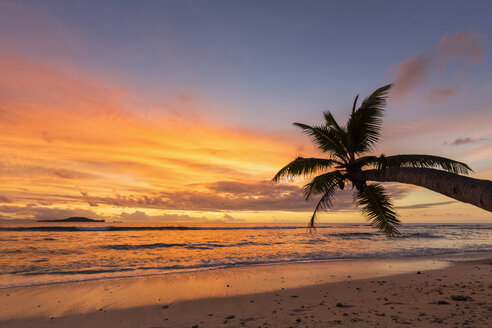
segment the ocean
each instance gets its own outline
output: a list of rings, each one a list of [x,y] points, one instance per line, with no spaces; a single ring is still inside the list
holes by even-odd
[[[316,231],[309,232],[305,224],[214,223],[20,223],[0,223],[0,288],[133,276],[157,275],[231,267],[302,262],[331,261],[362,258],[397,258],[424,255],[452,254],[459,253],[465,255],[472,252],[492,251],[492,224],[406,224],[401,227],[402,234],[396,237],[386,237],[365,224],[323,224],[318,226]]]

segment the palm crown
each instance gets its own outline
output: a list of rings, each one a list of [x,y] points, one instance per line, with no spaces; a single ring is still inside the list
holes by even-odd
[[[441,157],[429,155],[411,154],[388,156],[375,156],[366,154],[374,149],[375,144],[379,141],[383,115],[388,93],[392,85],[390,84],[376,90],[357,107],[358,95],[354,100],[352,111],[346,125],[340,126],[330,112],[323,112],[325,124],[311,126],[300,123],[293,123],[305,133],[310,136],[317,147],[326,154],[326,158],[307,158],[299,157],[284,167],[274,176],[273,181],[277,182],[283,178],[290,178],[300,176],[311,176],[317,174],[304,188],[306,200],[315,195],[322,195],[308,224],[313,229],[318,211],[331,208],[334,195],[337,190],[343,190],[346,184],[351,184],[355,188],[354,199],[371,225],[388,235],[398,234],[399,219],[394,209],[391,199],[381,184],[367,182],[363,173],[365,169],[373,169],[384,170],[388,168],[408,167],[425,168],[435,168],[458,174],[466,174],[473,170],[464,163]]]

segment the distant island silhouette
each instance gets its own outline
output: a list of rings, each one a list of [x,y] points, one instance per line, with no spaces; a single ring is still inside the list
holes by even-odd
[[[97,220],[84,217],[70,217],[65,219],[51,220],[39,220],[36,222],[105,222],[105,220]]]

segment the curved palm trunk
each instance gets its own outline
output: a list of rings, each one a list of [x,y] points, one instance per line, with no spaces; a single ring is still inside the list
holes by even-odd
[[[423,187],[450,197],[462,202],[469,203],[492,212],[492,181],[476,179],[435,169],[425,168],[389,168],[379,170],[377,169],[362,171],[363,179],[372,181],[387,182],[397,182],[411,184]]]

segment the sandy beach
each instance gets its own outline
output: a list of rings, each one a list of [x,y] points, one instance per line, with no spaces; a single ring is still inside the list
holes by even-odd
[[[98,280],[38,286],[8,288],[0,290],[0,326],[5,327],[255,327],[327,327],[331,326],[354,327],[398,327],[403,326],[426,327],[488,327],[492,314],[492,254],[480,254],[465,260],[451,257],[429,258],[424,257],[399,260],[360,260],[245,267],[166,275]]]

